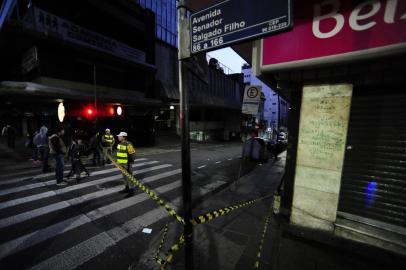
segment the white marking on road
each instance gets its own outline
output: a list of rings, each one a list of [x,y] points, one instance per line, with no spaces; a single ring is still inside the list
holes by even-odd
[[[12,179],[4,181],[0,181],[0,186],[2,185],[11,184],[33,179],[35,180],[54,175],[56,173],[54,172],[50,172],[48,173],[43,173],[32,176],[29,176],[19,177],[15,179]],[[37,172],[39,171],[37,170],[41,168],[36,168],[36,169],[25,170],[24,172],[21,172],[4,175],[0,175],[2,177],[0,178],[5,178],[14,177],[18,175],[25,174],[28,172]],[[141,158],[134,160],[134,162],[144,161],[148,159],[145,158]],[[110,167],[114,166],[113,164],[109,164],[104,167]],[[69,164],[64,167],[68,169],[71,165],[70,166]],[[68,173],[70,171],[65,169],[64,173]]]
[[[165,172],[159,174],[144,178],[143,180],[139,180],[143,183],[149,183],[154,181],[165,177],[169,177],[180,173],[182,172],[182,169],[178,169],[174,170]]]
[[[25,185],[12,188],[6,189],[0,191],[0,196],[2,196],[22,191],[25,191],[31,189],[53,185],[55,185],[56,181],[55,179],[46,182],[42,182],[31,184]],[[110,173],[118,170],[115,166],[114,168],[101,170],[93,172],[92,172],[91,176],[95,176]],[[149,161],[151,162],[138,163],[134,164],[132,168],[137,167],[159,163],[158,161]]]
[[[52,238],[86,224],[135,205],[145,201],[149,198],[147,194],[143,193],[133,197],[116,202],[109,205],[98,208],[87,213],[76,216],[57,223],[47,227],[22,236],[7,242],[0,245],[0,259],[15,253]],[[181,186],[180,180],[155,189],[157,193],[165,193]]]
[[[31,168],[23,169],[23,171],[20,170],[17,172],[10,173],[1,175],[1,178],[5,179],[8,178],[12,178],[11,180],[3,181],[0,182],[0,185],[19,182],[24,180],[28,178],[41,177],[45,177],[50,176],[55,174],[54,170],[51,172],[43,173],[41,172],[42,168],[42,166],[38,167],[35,167]],[[71,164],[65,164],[65,169],[70,168],[71,168]],[[35,175],[28,176],[26,175],[29,173],[33,173]],[[26,176],[21,176],[21,175],[25,175]]]
[[[121,190],[123,188],[121,185],[118,187],[106,189],[88,194],[75,198],[69,200],[56,203],[39,208],[2,219],[0,219],[0,228],[2,228],[20,223],[37,217],[43,215],[67,208],[67,207],[76,205],[92,200],[105,196],[115,193]]]
[[[0,209],[2,209],[41,199],[46,198],[76,190],[84,188],[91,186],[100,184],[120,179],[122,178],[122,174],[118,174],[113,176],[80,184],[71,186],[64,188],[52,191],[50,191],[33,195],[17,199],[3,202],[0,205]],[[134,171],[133,174],[137,174],[151,171],[174,166],[170,164],[164,164],[152,167]],[[165,172],[166,175],[170,172]],[[174,170],[177,172],[178,170]]]
[[[222,161],[219,161],[215,162],[215,164],[219,164],[223,162]]]
[[[234,159],[230,158],[229,157],[228,161],[232,161]]]
[[[72,247],[31,267],[30,270],[36,270],[51,269],[57,267],[58,270],[69,270],[74,269],[87,262],[106,251],[108,248],[113,246],[122,240],[140,231],[141,229],[151,225],[165,218],[167,218],[168,214],[163,208],[159,207],[152,210],[138,217],[132,219],[119,226],[113,228],[106,232],[103,232]],[[218,181],[216,183],[212,183],[204,187],[201,195],[203,196],[211,191],[208,187],[216,188],[226,182]],[[175,205],[180,203],[181,198],[179,197],[173,200],[171,204]]]
[[[201,165],[203,166],[199,166],[198,169],[201,169],[206,167],[206,165]]]

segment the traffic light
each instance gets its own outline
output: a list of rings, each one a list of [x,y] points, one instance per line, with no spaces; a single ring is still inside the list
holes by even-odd
[[[93,105],[87,105],[84,109],[84,115],[87,119],[91,119],[97,116],[97,112]]]
[[[108,108],[108,115],[110,116],[114,116],[115,114],[115,108],[111,106],[109,107]]]
[[[104,114],[103,112],[102,114],[109,117],[117,117],[123,116],[123,107],[120,105],[107,105],[103,110]]]

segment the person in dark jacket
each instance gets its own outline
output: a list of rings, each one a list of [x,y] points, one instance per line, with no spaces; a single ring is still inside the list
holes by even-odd
[[[15,142],[16,132],[17,134],[16,129],[9,124],[3,128],[2,133],[3,136],[7,137],[7,143],[9,148],[15,148]]]
[[[87,147],[86,146],[81,139],[76,139],[74,140],[73,140],[71,145],[69,148],[68,155],[71,161],[72,166],[71,170],[67,176],[68,180],[71,176],[76,175],[76,178],[77,182],[80,182],[80,175],[82,171],[86,172],[87,176],[90,176],[89,172],[86,168],[81,159],[82,156],[86,156],[87,151]]]
[[[98,131],[96,134],[91,137],[89,144],[91,153],[93,153],[92,165],[95,166],[101,166],[102,164],[101,160],[100,145],[100,134]]]
[[[46,172],[49,171],[50,167],[48,163],[49,153],[49,143],[48,134],[47,136],[48,129],[46,126],[42,126],[40,129],[39,133],[38,133],[34,136],[33,141],[34,144],[38,150],[39,155],[40,159],[42,162],[42,172]]]
[[[37,131],[33,132],[35,133],[28,132],[30,133],[27,133],[25,145],[26,148],[30,148],[32,150],[32,154],[30,160],[32,160],[34,164],[37,164],[39,156],[39,152],[37,147],[35,144],[34,139],[39,132]]]
[[[64,128],[61,126],[57,128],[56,133],[52,135],[49,139],[50,154],[53,156],[56,162],[55,170],[56,178],[56,185],[59,186],[63,186],[68,184],[67,182],[63,180],[64,162],[64,158],[67,152],[66,146],[65,145],[62,139],[62,137],[64,134]]]

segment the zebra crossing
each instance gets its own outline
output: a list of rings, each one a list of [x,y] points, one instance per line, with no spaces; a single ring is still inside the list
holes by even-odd
[[[54,174],[42,174],[26,181],[18,172],[16,177],[9,175],[0,182],[0,269],[75,269],[83,265],[102,268],[100,257],[107,257],[117,250],[117,245],[130,241],[146,227],[155,227],[154,232],[159,233],[159,224],[167,220],[168,216],[165,210],[161,208],[145,194],[139,191],[133,196],[128,198],[119,192],[123,187],[121,181],[122,177],[118,170],[110,165],[92,172],[90,177],[84,178],[79,184],[71,184],[65,187],[57,187],[55,183]],[[145,158],[139,158],[133,163],[134,176],[140,181],[148,186],[178,211],[181,204],[181,169],[171,164]],[[199,188],[198,192],[202,196],[226,182],[218,181]],[[122,252],[134,252],[130,248]]]

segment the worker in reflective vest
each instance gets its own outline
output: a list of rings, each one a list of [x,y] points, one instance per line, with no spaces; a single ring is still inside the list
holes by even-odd
[[[112,155],[112,150],[115,143],[115,141],[114,136],[110,133],[110,129],[106,128],[105,133],[102,137],[101,144],[103,151],[103,153],[107,153],[108,155]],[[109,159],[108,160],[107,155],[104,155],[103,162],[103,167],[107,162],[107,164],[111,163]]]
[[[135,156],[135,150],[133,146],[130,142],[127,141],[127,133],[125,132],[121,132],[117,135],[119,142],[117,146],[117,163],[118,163],[123,167],[132,175],[132,163],[134,162]],[[125,187],[120,193],[128,193],[127,197],[134,195],[134,190],[135,184],[123,174],[123,178]]]

